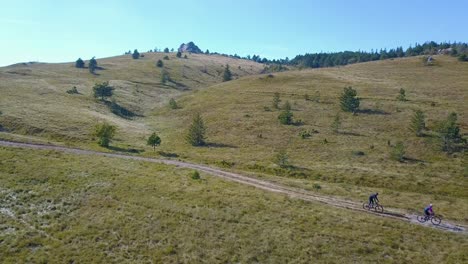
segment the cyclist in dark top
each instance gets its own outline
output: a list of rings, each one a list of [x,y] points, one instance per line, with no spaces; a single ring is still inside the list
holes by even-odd
[[[432,204],[429,205],[429,206],[424,209],[424,212],[426,216],[434,215],[433,209],[432,208]]]
[[[373,206],[376,202],[379,202],[378,198],[378,194],[380,193],[376,192],[378,193],[371,194],[369,197],[369,207]]]

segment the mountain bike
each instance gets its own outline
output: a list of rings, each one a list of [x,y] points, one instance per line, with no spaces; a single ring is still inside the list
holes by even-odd
[[[381,205],[377,202],[374,203],[370,205],[368,204],[370,203],[365,203],[363,204],[363,208],[367,210],[372,210],[372,208],[375,212],[382,213],[384,210],[383,206]]]
[[[423,223],[430,220],[432,224],[437,225],[439,225],[440,224],[442,220],[441,217],[434,215],[419,215],[418,217],[417,215],[417,220],[422,223]]]

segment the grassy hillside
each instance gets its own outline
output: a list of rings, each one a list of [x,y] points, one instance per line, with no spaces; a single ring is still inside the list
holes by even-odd
[[[0,109],[3,113],[0,117],[0,124],[6,130],[21,134],[36,135],[63,140],[68,139],[76,141],[86,140],[93,124],[100,120],[105,120],[118,124],[122,131],[145,134],[151,130],[140,120],[154,109],[167,104],[169,98],[177,97],[184,93],[207,87],[222,82],[222,72],[228,63],[235,79],[240,77],[261,72],[265,66],[250,61],[234,59],[215,55],[207,55],[187,54],[187,59],[179,58],[173,53],[145,53],[143,58],[135,60],[129,55],[103,59],[98,59],[98,66],[102,68],[96,71],[96,75],[90,74],[88,69],[78,69],[74,67],[74,63],[52,64],[19,64],[0,68]],[[121,118],[111,113],[106,105],[95,101],[92,97],[92,88],[95,83],[109,81],[110,85],[115,88],[114,97],[117,103],[134,114],[133,120]],[[164,64],[163,69],[169,74],[170,80],[165,84],[161,83],[162,68],[155,67],[158,60],[162,60]],[[80,94],[70,95],[65,92],[75,86]],[[168,56],[170,60],[164,60],[163,56]]]
[[[282,263],[294,261],[302,263],[336,263],[340,262],[375,263],[463,263],[467,261],[468,238],[463,235],[444,232],[385,218],[343,210],[332,209],[320,204],[304,202],[204,175],[201,180],[192,180],[189,175],[190,171],[168,166],[119,159],[70,155],[51,151],[9,149],[0,147],[0,211],[0,257],[3,263],[25,262],[30,263],[136,262],[143,263]]]

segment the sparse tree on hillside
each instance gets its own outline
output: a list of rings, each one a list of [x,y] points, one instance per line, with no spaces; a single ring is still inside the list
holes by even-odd
[[[89,62],[88,68],[90,73],[94,74],[98,64],[94,56]]]
[[[162,68],[164,65],[162,60],[158,60],[156,64],[157,67]]]
[[[84,68],[85,64],[85,62],[80,58],[76,61],[75,66],[77,68]]]
[[[188,59],[188,56],[186,55],[184,55],[184,59]]]
[[[94,136],[97,136],[99,140],[98,139],[98,144],[103,147],[109,147],[109,143],[110,143],[116,132],[116,127],[107,123],[102,123],[100,124],[99,124],[95,127]]]
[[[209,55],[210,53],[211,52],[207,49],[205,53],[205,54]]]
[[[169,53],[169,48],[166,47],[164,50],[164,53]]]
[[[174,52],[174,48],[170,48],[172,49],[169,51]]]
[[[280,98],[280,94],[277,92],[274,93],[273,102],[273,108],[275,109],[279,109],[279,103],[281,102]]]
[[[135,59],[139,59],[140,58],[140,54],[137,49],[135,49],[132,55],[132,58]]]
[[[405,89],[401,88],[399,91],[399,95],[397,96],[397,100],[402,101],[406,101],[407,99],[406,100],[406,96],[405,92],[406,93]]]
[[[93,88],[93,94],[95,98],[100,98],[101,102],[105,100],[105,97],[111,97],[113,93],[113,89],[109,84],[108,82],[104,82],[102,83],[96,83]]]
[[[178,58],[181,58],[182,54],[179,50],[176,54],[177,59]]]
[[[169,81],[170,80],[169,73],[164,69],[162,69],[161,72],[161,82],[162,84],[166,84],[168,80]]]
[[[147,141],[147,145],[152,146],[155,152],[156,145],[157,146],[159,146],[161,144],[161,140],[159,136],[154,132],[148,139]]]
[[[460,134],[460,129],[457,123],[457,114],[453,112],[449,114],[446,120],[442,122],[439,126],[438,131],[443,151],[450,153],[454,152],[458,143],[466,143],[466,141]]]
[[[358,109],[360,104],[360,100],[357,96],[357,91],[355,90],[351,87],[345,87],[343,93],[340,97],[340,105],[342,110],[346,112],[350,112],[355,113]]]
[[[293,114],[291,111],[291,107],[288,101],[286,101],[284,108],[284,110],[279,114],[278,118],[281,124],[286,125],[291,125],[293,122]]]
[[[192,123],[186,136],[186,138],[187,142],[193,146],[203,146],[205,143],[205,138],[206,128],[204,124],[204,122],[200,114],[198,112],[194,117]]]
[[[458,60],[463,62],[468,61],[468,57],[467,54],[461,54],[458,58]]]
[[[418,136],[422,136],[424,134],[422,133],[425,128],[425,117],[424,113],[420,110],[416,110],[418,111],[415,111],[411,121],[410,128],[411,131],[416,132],[414,133]]]
[[[331,126],[333,132],[335,133],[339,133],[339,130],[341,126],[341,118],[339,114],[340,113],[337,113]]]
[[[232,80],[232,74],[230,70],[229,65],[227,64],[224,70],[223,75],[223,80],[224,82]]]

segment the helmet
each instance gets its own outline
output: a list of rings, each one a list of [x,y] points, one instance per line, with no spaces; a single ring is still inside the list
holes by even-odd
[[[430,204],[429,207],[432,207],[434,205]]]
[[[377,191],[376,195],[380,194],[378,193]]]

